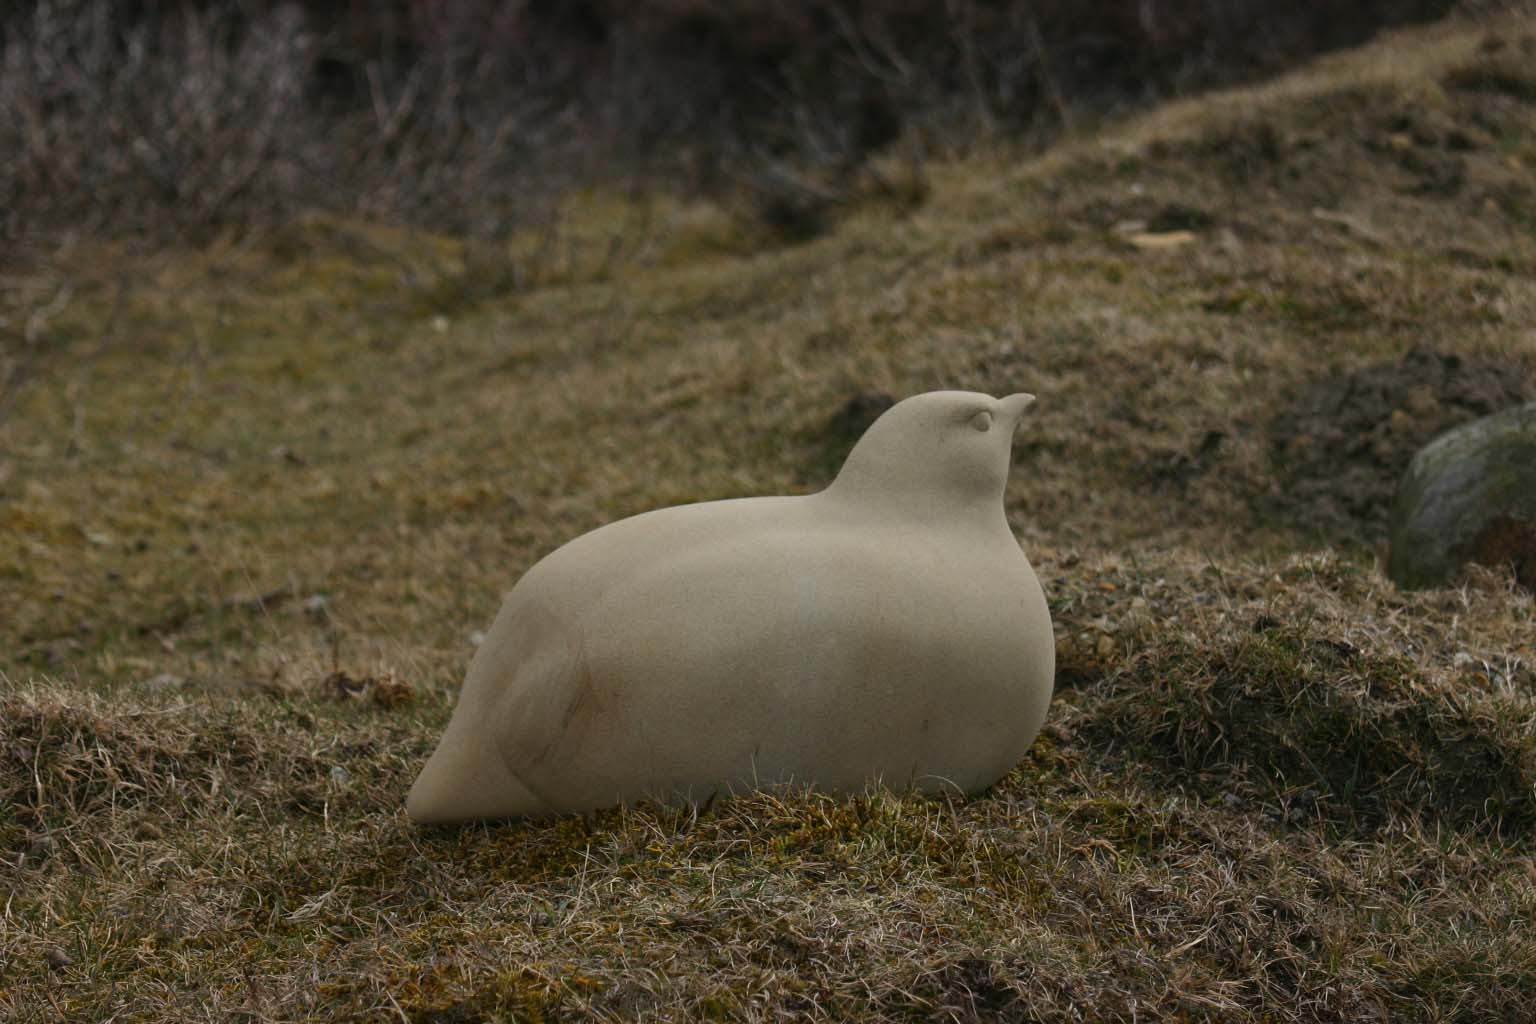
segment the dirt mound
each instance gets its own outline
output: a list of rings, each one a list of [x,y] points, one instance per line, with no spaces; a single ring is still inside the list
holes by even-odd
[[[1407,659],[1369,653],[1340,638],[1284,625],[1264,616],[1247,631],[1228,629],[1220,636],[1176,638],[1163,645],[1147,645],[1091,692],[1102,701],[1082,728],[1100,741],[1122,745],[1150,772],[1161,772],[1213,797],[1246,785],[1256,794],[1290,793],[1293,809],[1368,826],[1404,813],[1463,826],[1523,830],[1536,818],[1536,748],[1514,723],[1513,708],[1497,697],[1471,692],[1457,693],[1428,683]]]
[[[1530,370],[1518,362],[1456,355],[1420,347],[1403,356],[1342,373],[1327,372],[1288,392],[1270,421],[1271,454],[1286,504],[1297,514],[1330,531],[1385,522],[1397,482],[1416,450],[1446,430],[1536,397],[1536,383]]]

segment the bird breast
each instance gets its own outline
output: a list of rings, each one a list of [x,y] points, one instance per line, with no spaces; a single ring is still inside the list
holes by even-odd
[[[516,586],[466,687],[498,690],[509,768],[536,789],[542,777],[561,780],[560,802],[608,802],[627,784],[606,766],[638,770],[651,790],[702,776],[792,780],[815,769],[819,785],[853,789],[871,770],[891,778],[935,764],[966,789],[989,767],[946,762],[939,752],[976,748],[1021,753],[1009,735],[1026,728],[1031,736],[1049,698],[1051,634],[1037,580],[1011,535],[862,524],[826,515],[797,497],[695,505],[634,517],[585,535],[540,563]]]

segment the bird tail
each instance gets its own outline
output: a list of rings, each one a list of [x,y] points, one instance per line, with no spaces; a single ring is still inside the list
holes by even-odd
[[[525,817],[549,812],[549,807],[508,769],[503,758],[475,737],[454,728],[455,722],[450,726],[409,792],[406,803],[407,815],[417,824],[446,824],[480,820]]]

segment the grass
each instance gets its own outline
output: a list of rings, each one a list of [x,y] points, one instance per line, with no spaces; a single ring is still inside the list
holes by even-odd
[[[0,1010],[9,1019],[752,1020],[1519,1020],[1535,994],[1536,604],[1500,570],[1474,570],[1454,589],[1400,593],[1381,576],[1382,502],[1415,446],[1489,402],[1536,395],[1536,134],[1526,49],[1536,22],[1407,31],[1261,86],[1170,106],[1072,139],[1042,156],[931,167],[922,205],[855,207],[823,238],[779,246],[708,205],[653,196],[643,217],[613,197],[573,196],[561,231],[511,252],[322,218],[195,253],[77,247],[0,281],[7,320],[0,411]],[[634,808],[577,818],[421,832],[403,820],[402,795],[437,737],[476,637],[519,572],[566,539],[616,517],[667,503],[820,487],[851,435],[846,410],[941,385],[1041,395],[1017,446],[1007,511],[1044,581],[1059,633],[1058,701],[1031,756],[988,794],[956,803],[881,792],[850,801],[797,792],[743,796],[695,811]],[[1356,385],[1347,421],[1365,447],[1332,432],[1340,380]],[[1175,230],[1193,237],[1171,249],[1132,240]],[[1432,365],[1439,384],[1393,368]]]

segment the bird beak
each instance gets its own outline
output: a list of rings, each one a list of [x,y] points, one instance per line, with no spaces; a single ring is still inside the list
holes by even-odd
[[[1016,427],[1024,412],[1036,401],[1034,394],[1024,393],[1018,393],[999,400],[1000,410],[1003,416],[1010,418]]]

